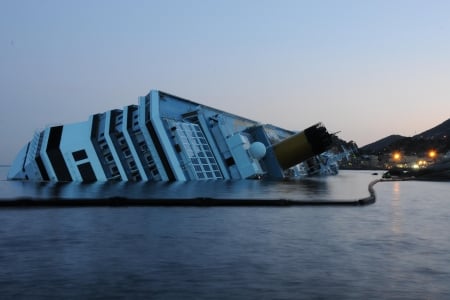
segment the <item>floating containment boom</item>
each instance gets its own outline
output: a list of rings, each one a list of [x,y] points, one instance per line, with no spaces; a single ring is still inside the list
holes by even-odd
[[[297,133],[271,125],[263,124],[210,107],[158,91],[154,90],[147,95],[139,98],[139,104],[92,115],[86,122],[48,127],[36,133],[34,137],[18,154],[8,173],[8,179],[63,182],[70,181],[157,181],[270,178],[281,179],[288,177],[300,177],[308,174],[303,164],[305,160],[320,154],[329,149],[332,144],[332,137],[321,123]]]

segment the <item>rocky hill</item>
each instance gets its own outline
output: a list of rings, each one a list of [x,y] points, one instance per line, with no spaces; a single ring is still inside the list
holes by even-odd
[[[360,152],[364,154],[376,154],[389,153],[393,151],[401,151],[407,154],[420,154],[425,153],[431,149],[435,149],[440,153],[445,153],[450,151],[450,118],[442,123],[434,127],[412,137],[406,137],[398,135],[391,135],[360,148]]]
[[[413,138],[420,139],[418,138],[431,139],[438,139],[444,137],[449,137],[450,133],[450,119],[447,120],[437,126],[423,132],[417,135],[413,136]]]
[[[377,141],[367,145],[359,149],[365,153],[377,153],[382,152],[392,144],[398,141],[406,138],[405,136],[397,135],[391,135]]]

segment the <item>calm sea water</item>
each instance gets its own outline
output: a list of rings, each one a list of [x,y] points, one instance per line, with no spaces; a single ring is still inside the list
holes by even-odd
[[[394,299],[450,299],[450,198],[450,183],[417,181],[378,183],[375,187],[377,202],[373,205],[358,207],[312,206],[290,207],[83,207],[61,208],[0,208],[0,293],[2,299],[124,299],[294,299],[315,298],[354,299],[371,298]],[[379,177],[368,172],[342,171],[338,176],[294,183],[231,183],[213,184],[214,188],[190,184],[160,185],[122,185],[101,187],[97,185],[38,185],[16,182],[0,181],[0,199],[16,196],[42,197],[80,195],[101,197],[109,195],[141,196],[145,194],[214,196],[301,199],[354,199],[368,196],[367,183]]]

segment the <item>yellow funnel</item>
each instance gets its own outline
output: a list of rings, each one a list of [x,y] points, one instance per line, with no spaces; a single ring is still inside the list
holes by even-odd
[[[313,156],[321,153],[329,149],[332,144],[332,137],[321,123],[319,123],[306,129],[283,140],[272,146],[272,148],[279,163],[282,169],[286,169],[304,161]]]

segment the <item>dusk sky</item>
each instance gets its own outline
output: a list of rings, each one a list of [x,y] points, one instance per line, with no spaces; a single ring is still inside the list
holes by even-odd
[[[88,120],[89,115],[138,103],[137,97],[145,95],[153,88],[256,120],[294,130],[301,130],[320,121],[332,132],[340,131],[339,136],[363,146],[391,134],[410,136],[430,128],[450,118],[450,1],[286,1],[240,0],[120,1],[0,0],[0,164],[10,164],[21,147],[31,140],[35,131],[49,125],[64,124]]]

